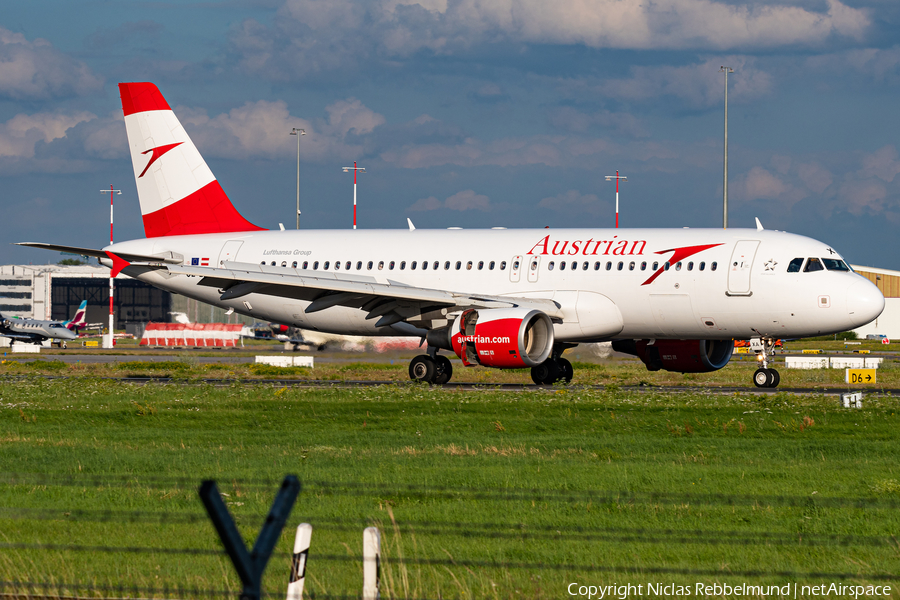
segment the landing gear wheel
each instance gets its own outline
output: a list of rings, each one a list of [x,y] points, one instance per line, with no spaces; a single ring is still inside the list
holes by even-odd
[[[429,383],[433,382],[435,377],[436,371],[435,361],[430,357],[426,355],[420,355],[411,360],[409,371],[410,378],[414,381]]]
[[[780,376],[778,371],[774,369],[768,369],[770,374],[770,379],[768,387],[773,388],[777,387],[780,382]]]
[[[764,368],[758,368],[754,373],[753,377],[753,381],[756,386],[760,388],[770,387],[770,379],[769,370]]]
[[[533,382],[538,385],[547,384],[551,384],[559,380],[561,376],[561,370],[557,362],[551,359],[549,359],[538,365],[532,368],[531,373]]]
[[[60,343],[61,348],[66,349],[67,347],[67,342],[64,341]]]
[[[560,375],[559,379],[563,379],[566,383],[570,383],[572,379],[574,374],[574,370],[572,364],[566,358],[560,358],[556,361],[560,372]]]
[[[435,371],[434,383],[438,385],[442,385],[446,383],[451,379],[453,371],[452,365],[450,361],[446,356],[438,355],[435,359],[436,373]]]

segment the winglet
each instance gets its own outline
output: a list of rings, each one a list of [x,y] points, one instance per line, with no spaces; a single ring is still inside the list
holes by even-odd
[[[757,230],[764,230],[764,229],[758,217],[755,218],[756,222]]]
[[[407,218],[407,220],[409,228],[411,231],[416,229],[412,222],[410,218]]]
[[[131,263],[108,251],[105,251],[105,253],[112,261],[113,265],[111,269],[111,277],[116,277],[124,268],[128,267]]]

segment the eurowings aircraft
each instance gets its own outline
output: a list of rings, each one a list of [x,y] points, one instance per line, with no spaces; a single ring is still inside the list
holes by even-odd
[[[85,299],[80,305],[73,319],[64,322],[23,318],[0,314],[0,336],[11,338],[11,342],[41,343],[48,339],[55,340],[59,346],[65,348],[68,340],[78,338],[78,327],[85,325],[84,317],[87,303]]]
[[[99,250],[35,243],[26,245],[99,257],[116,274],[120,271],[155,286],[252,317],[316,331],[365,336],[415,336],[427,341],[427,352],[413,359],[408,370],[413,380],[445,384],[452,376],[451,362],[440,351],[454,352],[466,366],[531,369],[532,380],[539,385],[572,378],[573,368],[561,353],[579,344],[612,340],[616,350],[638,356],[651,371],[708,372],[723,368],[731,359],[734,339],[753,339],[760,363],[753,380],[759,387],[776,387],[780,375],[767,364],[775,339],[823,335],[858,327],[876,318],[884,308],[884,297],[872,283],[853,272],[839,254],[825,242],[783,232],[757,229],[609,229],[371,230],[266,230],[251,223],[238,213],[156,86],[151,83],[122,83],[119,87],[146,238],[116,243]]]

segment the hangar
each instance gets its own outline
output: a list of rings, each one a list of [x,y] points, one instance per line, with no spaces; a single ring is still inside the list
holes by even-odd
[[[900,272],[891,270],[870,267],[850,265],[854,271],[873,282],[885,297],[885,308],[883,313],[874,321],[864,326],[854,330],[860,338],[864,338],[868,335],[884,335],[891,339],[900,339]]]

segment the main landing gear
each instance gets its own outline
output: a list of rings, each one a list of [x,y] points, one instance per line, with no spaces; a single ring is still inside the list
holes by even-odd
[[[549,385],[560,381],[571,382],[574,374],[574,370],[572,364],[566,359],[561,357],[562,352],[566,349],[575,346],[575,344],[556,344],[549,358],[539,365],[532,367],[531,372],[532,379],[536,385]]]
[[[411,362],[409,368],[409,374],[411,379],[415,381],[439,385],[449,382],[452,376],[453,369],[450,360],[445,356],[441,355],[437,355],[437,349],[432,347],[428,347],[428,354],[416,356]]]
[[[753,381],[756,387],[765,388],[773,388],[777,387],[780,381],[780,376],[777,370],[768,367],[768,356],[774,354],[775,342],[774,338],[755,338],[751,340],[751,347],[756,353],[760,367],[754,372]]]

